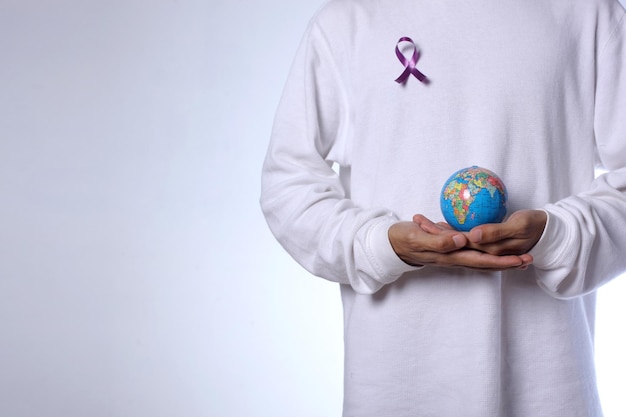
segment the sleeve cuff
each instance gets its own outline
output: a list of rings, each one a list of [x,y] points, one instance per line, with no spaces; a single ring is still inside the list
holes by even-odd
[[[540,286],[551,293],[558,293],[569,268],[575,262],[578,237],[569,225],[568,220],[575,221],[575,219],[569,219],[569,214],[555,205],[551,205],[544,209],[548,219],[543,233],[537,244],[528,252],[533,258],[533,265],[538,273],[538,282]]]
[[[404,273],[417,270],[423,268],[407,264],[399,258],[393,249],[389,240],[388,231],[391,226],[399,220],[389,216],[383,219],[372,226],[367,237],[367,245],[370,250],[370,260],[378,275],[381,283],[388,284],[394,282]]]
[[[567,226],[567,218],[562,210],[559,210],[557,206],[551,206],[543,210],[547,215],[547,222],[543,233],[540,239],[529,253],[534,259],[533,263],[538,269],[548,270],[556,267],[571,260],[572,256],[575,256],[575,237]]]

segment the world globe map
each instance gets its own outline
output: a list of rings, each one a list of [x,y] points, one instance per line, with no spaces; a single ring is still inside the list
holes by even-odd
[[[487,223],[499,223],[504,219],[507,210],[506,205],[508,197],[506,187],[500,178],[493,172],[487,169],[476,166],[472,166],[455,172],[445,183],[441,191],[440,200],[441,210],[447,222],[455,229],[461,231],[468,231],[479,225]]]

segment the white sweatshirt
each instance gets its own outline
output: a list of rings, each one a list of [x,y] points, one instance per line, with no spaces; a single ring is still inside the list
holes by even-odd
[[[314,16],[297,55],[279,107],[263,173],[262,206],[270,228],[287,251],[312,274],[341,283],[345,329],[344,417],[376,417],[601,416],[593,365],[594,290],[626,269],[626,26],[623,9],[616,0],[331,0]],[[538,207],[548,212],[548,223],[540,242],[533,248],[534,266],[527,270],[492,273],[408,266],[394,254],[387,236],[389,225],[419,213],[440,222],[439,193],[444,182],[455,170],[475,164],[496,172],[508,187],[509,211]],[[411,37],[421,52],[416,68],[431,80],[427,85],[411,75],[404,85],[394,81],[405,69],[394,52],[401,37]],[[609,171],[594,181],[597,166]],[[403,54],[410,59],[413,50],[403,48]]]

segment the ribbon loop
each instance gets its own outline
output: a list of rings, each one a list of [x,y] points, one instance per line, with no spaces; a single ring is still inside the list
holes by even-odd
[[[401,63],[405,66],[405,70],[403,72],[395,81],[396,82],[402,84],[406,83],[411,74],[417,78],[421,82],[427,84],[429,79],[415,67],[420,57],[420,53],[416,45],[411,38],[407,37],[403,37],[399,39],[396,45],[395,51],[396,55]],[[402,53],[399,48],[399,45],[403,42],[410,42],[413,47],[413,55],[409,61]]]

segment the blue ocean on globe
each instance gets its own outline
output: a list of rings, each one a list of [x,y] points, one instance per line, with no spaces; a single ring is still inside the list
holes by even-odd
[[[468,231],[479,225],[489,223],[499,223],[505,218],[507,210],[506,206],[508,197],[507,189],[501,179],[494,172],[477,166],[473,166],[456,171],[445,183],[442,189],[440,199],[441,210],[447,222],[455,229],[461,231]]]

